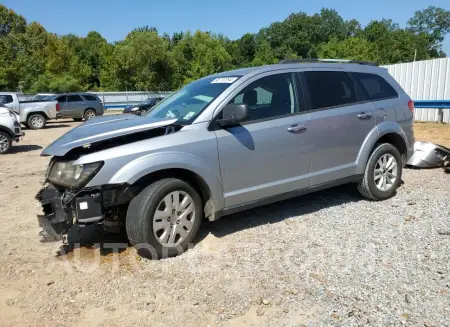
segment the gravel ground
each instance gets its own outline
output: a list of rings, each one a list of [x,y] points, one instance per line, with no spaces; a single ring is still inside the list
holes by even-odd
[[[5,326],[307,326],[450,326],[450,235],[440,235],[450,231],[450,176],[440,169],[404,171],[404,183],[395,197],[384,202],[370,202],[361,198],[352,186],[339,187],[234,215],[213,223],[205,222],[196,246],[179,257],[158,261],[140,260],[134,249],[123,246],[119,254],[110,252],[110,245],[83,247],[62,256],[59,243],[43,243],[36,217],[41,210],[34,196],[40,187],[48,160],[39,156],[41,149],[75,125],[71,122],[62,122],[41,131],[30,131],[12,154],[0,157],[0,208],[2,223],[0,227],[0,325]]]

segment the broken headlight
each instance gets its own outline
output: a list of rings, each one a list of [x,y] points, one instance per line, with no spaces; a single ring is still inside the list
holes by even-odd
[[[86,164],[75,164],[71,161],[61,162],[63,161],[54,161],[50,166],[48,175],[47,179],[51,182],[57,185],[74,188],[79,188],[85,186],[95,175],[100,169],[104,162],[98,162]]]

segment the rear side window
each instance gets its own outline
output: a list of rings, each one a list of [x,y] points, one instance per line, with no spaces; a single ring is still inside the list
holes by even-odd
[[[12,95],[0,95],[0,103],[3,104],[8,104],[13,102],[14,101]]]
[[[91,95],[83,95],[84,98],[88,101],[98,101],[98,99]]]
[[[373,101],[386,99],[398,97],[398,93],[395,90],[385,79],[380,76],[375,74],[361,73],[352,73],[352,75],[358,83],[360,83],[362,87],[369,99]]]
[[[68,95],[67,98],[67,102],[80,102],[84,100],[78,95]]]
[[[349,105],[357,102],[357,97],[354,85],[351,79],[345,72],[325,71],[306,71],[304,74],[307,85],[312,110],[321,109],[331,107]]]

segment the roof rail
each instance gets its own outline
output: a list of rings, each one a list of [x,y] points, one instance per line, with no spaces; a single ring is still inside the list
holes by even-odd
[[[343,63],[358,64],[363,65],[378,66],[375,62],[365,61],[354,60],[338,59],[284,59],[279,62],[279,64],[283,64],[304,63]]]

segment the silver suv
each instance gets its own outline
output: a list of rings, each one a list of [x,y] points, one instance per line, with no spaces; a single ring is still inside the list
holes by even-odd
[[[386,70],[364,62],[310,62],[284,61],[276,65],[235,70],[206,77],[191,83],[162,101],[145,116],[125,115],[95,118],[73,129],[45,149],[41,155],[53,156],[47,174],[48,186],[39,192],[37,198],[42,202],[45,214],[40,220],[49,235],[59,236],[73,225],[101,224],[107,231],[126,231],[129,241],[137,247],[140,254],[154,258],[176,255],[184,251],[195,238],[203,219],[216,220],[225,215],[344,183],[355,183],[362,195],[371,200],[384,200],[394,195],[401,181],[402,168],[413,152],[413,102]]]
[[[104,111],[103,104],[101,100],[95,94],[85,93],[69,93],[65,94],[59,94],[47,96],[46,95],[45,100],[57,100],[60,106],[60,110],[58,114],[58,118],[73,118],[75,121],[88,120],[94,117],[103,115]]]

